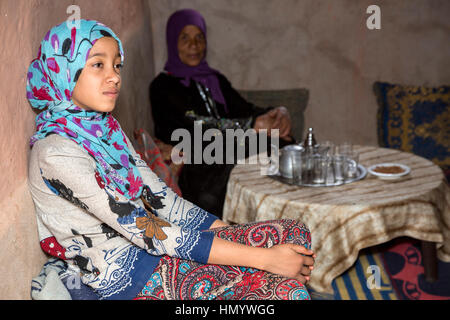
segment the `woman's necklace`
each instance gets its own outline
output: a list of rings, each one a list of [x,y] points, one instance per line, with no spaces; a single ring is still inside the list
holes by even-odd
[[[212,98],[209,90],[207,87],[203,87],[199,82],[195,81],[198,90],[200,94],[200,95],[205,103],[205,106],[210,116],[211,116],[217,119],[221,119],[218,113],[216,104],[214,100]]]

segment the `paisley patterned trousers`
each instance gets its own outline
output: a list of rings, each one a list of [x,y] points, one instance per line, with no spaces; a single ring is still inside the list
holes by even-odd
[[[163,257],[145,286],[135,299],[166,300],[216,300],[309,300],[310,296],[305,286],[296,280],[252,268],[233,266],[203,264],[167,256]],[[229,226],[211,229],[220,238],[257,247],[270,247],[274,245],[288,243],[299,244],[311,249],[311,238],[309,230],[305,225],[293,220],[276,220]]]

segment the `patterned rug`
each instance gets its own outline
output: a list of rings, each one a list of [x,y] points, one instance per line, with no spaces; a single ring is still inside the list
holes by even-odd
[[[424,271],[422,255],[420,245],[420,241],[409,238],[400,238],[393,241],[391,245],[384,249],[383,248],[382,255],[384,266],[389,275],[392,284],[399,299],[406,300],[450,300],[450,263],[446,263],[438,260],[438,279],[434,282],[430,282],[426,281]]]
[[[423,264],[419,241],[409,238],[399,238],[388,243],[361,251],[358,259],[352,267],[339,277],[334,280],[332,284],[335,294],[320,293],[310,289],[310,293],[313,300],[450,300],[450,264],[439,261],[438,272],[438,280],[433,283],[425,281]]]

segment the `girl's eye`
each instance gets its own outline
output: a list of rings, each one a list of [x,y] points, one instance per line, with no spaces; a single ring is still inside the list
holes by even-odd
[[[97,63],[93,64],[94,69],[95,68],[99,68],[103,66],[103,64],[101,63]]]
[[[116,63],[115,68],[119,69],[119,70],[123,68],[123,64],[121,63],[118,64],[117,65]]]

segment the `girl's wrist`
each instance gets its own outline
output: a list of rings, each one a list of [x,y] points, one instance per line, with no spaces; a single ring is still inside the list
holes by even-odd
[[[255,254],[253,260],[255,265],[254,268],[261,270],[267,271],[269,265],[270,259],[270,250],[267,248],[254,248]]]
[[[228,226],[228,224],[219,219],[218,219],[214,221],[209,228],[209,229],[213,229],[214,228]]]

